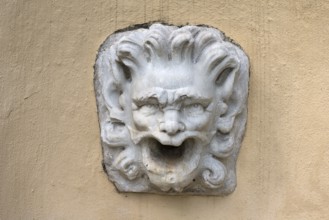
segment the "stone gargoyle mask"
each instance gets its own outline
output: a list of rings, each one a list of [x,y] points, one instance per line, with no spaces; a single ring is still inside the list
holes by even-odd
[[[151,25],[137,26],[111,34],[102,45],[99,50],[95,66],[95,75],[94,79],[103,152],[103,166],[109,178],[120,192],[144,192],[168,194],[223,195],[233,192],[236,185],[236,176],[235,169],[237,157],[245,129],[247,114],[247,105],[249,70],[249,60],[241,48],[216,29],[204,26],[189,26],[177,27],[156,23]]]

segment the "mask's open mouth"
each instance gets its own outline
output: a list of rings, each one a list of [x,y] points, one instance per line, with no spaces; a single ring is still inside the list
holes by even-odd
[[[145,156],[154,163],[165,167],[176,166],[182,163],[191,161],[197,152],[199,154],[198,148],[194,139],[190,138],[183,141],[180,145],[176,146],[172,145],[165,145],[161,143],[161,142],[154,138],[149,138],[146,140],[144,140],[143,147],[144,156]]]
[[[149,177],[151,182],[160,188],[164,191],[166,191],[172,188],[178,191],[182,190],[184,187],[190,183],[197,173],[197,169],[199,164],[201,152],[202,152],[202,145],[198,141],[193,138],[188,138],[181,143],[181,145],[165,145],[161,143],[161,142],[154,138],[148,138],[143,140],[141,144],[142,148],[142,161]]]
[[[151,141],[150,139],[149,145],[151,156],[152,157],[159,160],[163,160],[169,162],[179,161],[183,156],[185,152],[189,141],[187,140],[185,140],[182,144],[178,146],[166,145],[161,144],[160,142],[154,139],[152,139]]]

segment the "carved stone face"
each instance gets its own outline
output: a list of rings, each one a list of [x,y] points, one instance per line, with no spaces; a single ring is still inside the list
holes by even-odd
[[[175,194],[181,193],[222,195],[233,191],[236,185],[235,170],[235,163],[246,121],[246,104],[248,81],[248,59],[240,48],[227,41],[222,33],[212,28],[188,26],[179,29],[173,26],[155,24],[147,29],[140,29],[116,34],[109,37],[100,49],[95,68],[95,88],[99,113],[105,170],[120,191],[133,192],[153,192]]]
[[[169,190],[171,187],[178,191],[180,191],[194,179],[196,175],[196,170],[199,164],[202,151],[205,146],[205,143],[209,144],[209,134],[214,126],[214,104],[213,99],[215,95],[215,87],[213,82],[204,74],[194,73],[198,70],[186,65],[182,67],[171,65],[167,62],[168,68],[151,68],[145,72],[145,76],[135,79],[132,84],[132,111],[133,125],[134,129],[131,129],[132,139],[136,144],[141,144],[143,162],[151,182],[159,186],[165,191]]]

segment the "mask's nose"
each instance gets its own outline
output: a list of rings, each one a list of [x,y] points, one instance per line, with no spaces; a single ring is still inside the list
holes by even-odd
[[[169,135],[174,135],[185,130],[185,128],[184,124],[180,121],[179,116],[179,114],[177,110],[167,110],[166,112],[165,110],[163,121],[160,122],[160,126],[159,127],[161,132],[164,132],[168,134]]]

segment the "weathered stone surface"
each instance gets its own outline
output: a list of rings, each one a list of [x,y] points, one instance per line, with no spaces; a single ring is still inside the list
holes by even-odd
[[[181,27],[153,24],[153,25],[133,28],[110,35],[100,48],[95,65],[95,85],[104,161],[104,168],[109,178],[121,192],[144,192],[174,194],[223,195],[233,192],[236,185],[235,166],[247,119],[247,104],[249,72],[249,61],[242,49],[230,40],[221,32],[213,28],[202,26],[187,26]]]

